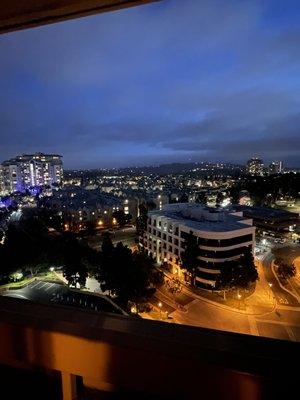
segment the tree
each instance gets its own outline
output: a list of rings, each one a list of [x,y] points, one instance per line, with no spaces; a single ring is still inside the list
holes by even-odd
[[[244,251],[244,255],[238,260],[238,266],[236,280],[236,286],[242,289],[246,289],[252,284],[256,282],[259,278],[257,270],[254,261],[253,255],[250,249],[251,248],[246,247]]]
[[[136,221],[136,231],[138,236],[143,236],[144,233],[147,229],[148,214],[148,210],[146,204],[142,203],[143,204],[139,205],[139,216]]]
[[[184,193],[180,196],[179,200],[179,203],[188,203],[189,199],[188,200],[188,195],[185,193]]]
[[[207,205],[208,198],[207,197],[207,193],[205,191],[201,191],[201,192],[197,194],[196,199],[196,203],[201,203],[199,204]]]
[[[184,246],[185,244],[185,249],[182,255],[181,256],[181,261],[183,268],[184,268],[191,274],[192,278],[192,283],[194,284],[196,272],[199,265],[199,259],[198,261],[199,251],[199,247],[197,242],[197,238],[191,233],[190,232],[185,240]]]
[[[95,234],[96,230],[96,222],[92,220],[90,220],[86,222],[86,229],[88,234],[91,235]]]
[[[222,193],[224,192],[218,192],[216,198],[216,206],[219,207],[220,207],[222,203],[225,198],[224,194]]]
[[[119,242],[115,247],[107,235],[103,241],[99,267],[97,268],[96,279],[99,281],[101,289],[115,295],[119,303],[123,306],[127,307],[129,302],[134,303],[138,310],[138,304],[147,300],[155,291],[155,285],[163,283],[163,277],[160,272],[155,270],[153,259],[147,255],[145,251],[138,251],[134,253],[126,246]]]
[[[277,260],[278,270],[277,268],[278,274],[278,275],[282,277],[284,279],[288,279],[294,277],[296,274],[296,269],[293,263],[291,264],[287,262],[282,259],[278,259],[280,260]]]
[[[31,219],[22,220],[17,223],[10,224],[7,229],[4,244],[4,249],[6,256],[5,262],[8,268],[12,270],[12,271],[20,269],[30,272],[31,276],[34,276],[47,261],[47,254],[48,231],[38,219],[34,218],[29,218]]]
[[[68,281],[68,285],[74,287],[79,287],[80,288],[85,286],[87,277],[88,277],[88,270],[86,265],[80,260],[73,256],[70,256],[63,268],[63,275],[66,279]]]
[[[223,292],[224,300],[226,300],[226,292],[233,289],[234,285],[234,273],[235,263],[230,262],[232,261],[226,261],[222,266],[220,270],[220,274],[218,274],[216,278],[215,289],[224,291]]]
[[[128,220],[123,210],[118,210],[113,213],[113,216],[116,220],[119,226],[121,227],[125,226],[128,221]]]
[[[61,249],[62,253],[61,255],[63,260],[63,275],[67,280],[69,285],[72,286],[77,287],[77,286],[81,287],[85,286],[89,268],[91,269],[90,264],[90,260],[92,259],[91,254],[93,254],[93,250],[83,245],[73,236],[67,236],[63,248]]]
[[[239,184],[235,184],[237,185],[232,186],[229,190],[230,197],[233,204],[238,204],[240,199],[240,194],[241,188]]]
[[[156,291],[155,286],[163,284],[163,274],[155,269],[153,260],[144,250],[140,250],[133,253],[132,258],[132,265],[130,270],[131,274],[128,284],[127,289],[127,301],[133,302],[136,306],[137,311],[139,308],[139,303],[143,303],[147,301]]]
[[[104,233],[102,241],[101,251],[99,255],[99,263],[96,268],[94,272],[95,277],[98,281],[102,291],[109,291],[110,295],[116,286],[115,280],[116,278],[114,268],[115,270],[114,256],[114,252],[115,248],[108,233]]]
[[[243,256],[239,260],[229,261],[224,263],[221,268],[220,272],[217,276],[215,287],[218,290],[224,290],[224,299],[226,299],[225,292],[234,289],[240,289],[244,290],[249,288],[249,286],[257,281],[259,277],[254,262],[253,256],[249,248],[245,248]]]

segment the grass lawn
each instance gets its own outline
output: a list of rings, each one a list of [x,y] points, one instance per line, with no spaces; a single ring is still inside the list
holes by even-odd
[[[21,288],[28,284],[36,279],[57,282],[61,282],[61,281],[55,273],[56,272],[48,271],[38,274],[37,276],[31,277],[27,277],[23,279],[16,282],[11,282],[7,284],[0,286],[1,289],[16,289]]]

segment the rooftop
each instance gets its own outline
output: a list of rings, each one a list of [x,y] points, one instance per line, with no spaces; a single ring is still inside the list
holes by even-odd
[[[246,218],[232,214],[226,210],[206,207],[202,205],[193,203],[181,203],[177,204],[170,204],[166,206],[161,210],[156,210],[149,212],[149,215],[166,218],[188,227],[195,230],[203,231],[222,232],[226,232],[249,228],[249,225],[245,223]]]
[[[122,201],[113,195],[102,192],[99,189],[89,190],[76,186],[68,186],[61,189],[57,190],[53,192],[53,196],[45,200],[50,204],[55,204],[59,203],[60,206],[65,206],[68,208],[76,210],[76,209],[93,208],[103,207],[122,206]]]
[[[261,218],[269,219],[278,218],[287,218],[298,217],[298,214],[284,210],[272,208],[264,207],[253,207],[241,205],[235,205],[231,207],[231,210],[240,211],[247,213],[247,215],[251,215],[251,217],[256,218],[254,217]]]

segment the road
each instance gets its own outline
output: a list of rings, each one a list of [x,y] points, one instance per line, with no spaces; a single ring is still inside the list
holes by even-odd
[[[246,301],[246,310],[233,309],[196,295],[184,286],[181,293],[173,295],[165,285],[158,290],[152,300],[152,305],[155,307],[156,311],[161,310],[160,314],[155,313],[158,319],[163,319],[167,313],[173,322],[182,324],[235,332],[245,334],[249,334],[295,341],[300,341],[300,307],[295,298],[283,290],[279,285],[270,267],[272,255],[264,258],[264,263],[258,267],[260,277],[254,294],[249,297]],[[269,283],[273,284],[271,292]],[[160,301],[161,307],[157,308]]]
[[[164,299],[160,292],[157,295],[157,299],[162,302],[161,312],[167,311],[175,323],[204,327],[215,329],[255,335],[296,341],[300,341],[300,306],[298,309],[290,307],[278,307],[272,298],[268,303],[264,305],[251,303],[250,300],[246,308],[246,314],[237,310],[231,310],[224,307],[213,304],[204,300],[190,297],[190,301],[179,309],[173,304],[173,310],[170,308],[171,302]]]
[[[292,263],[295,265],[296,269],[296,276],[293,278],[289,279],[288,284],[288,288],[297,296],[299,301],[300,301],[300,245],[298,244],[291,244],[275,250],[275,256],[281,258],[285,259],[288,263]]]
[[[260,259],[260,262],[264,272],[265,277],[268,283],[272,285],[271,289],[278,303],[279,304],[291,306],[299,307],[300,305],[296,298],[281,287],[273,272],[272,267],[272,261],[274,261],[274,256],[270,251]]]

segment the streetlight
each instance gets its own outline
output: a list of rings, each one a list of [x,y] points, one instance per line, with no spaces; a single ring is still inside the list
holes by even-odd
[[[238,298],[239,302],[238,305],[239,310],[240,308],[240,301],[241,297],[242,297],[240,293],[239,292],[237,296]]]
[[[162,303],[160,302],[159,301],[158,305],[160,312],[160,320],[161,318],[161,313]]]
[[[269,300],[270,298],[271,289],[273,285],[273,284],[269,282],[268,284],[270,288],[269,293],[268,291],[269,295]]]
[[[131,313],[136,314],[137,312],[137,308],[134,306],[132,306],[131,309]]]

